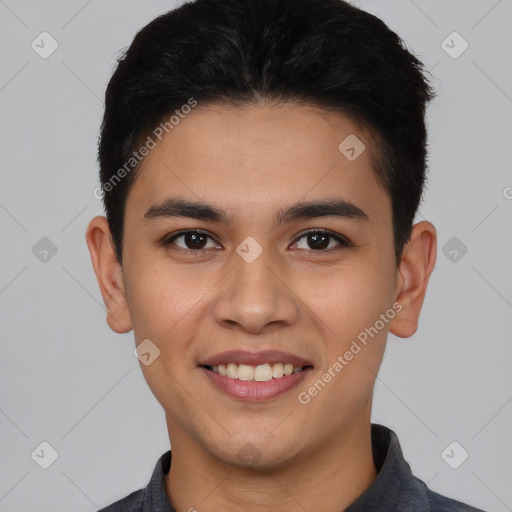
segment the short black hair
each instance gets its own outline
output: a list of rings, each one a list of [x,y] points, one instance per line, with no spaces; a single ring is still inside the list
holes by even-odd
[[[427,164],[427,136],[424,117],[427,102],[435,97],[422,64],[406,47],[402,39],[377,17],[342,0],[197,0],[188,2],[154,19],[136,34],[131,44],[117,60],[117,65],[106,89],[105,106],[98,146],[98,157],[103,202],[111,233],[111,239],[118,261],[122,264],[124,213],[127,195],[136,178],[142,160],[137,151],[165,119],[190,109],[189,105],[223,104],[240,107],[260,102],[262,98],[272,102],[299,102],[343,113],[359,124],[372,139],[374,150],[372,157],[373,170],[392,201],[395,258],[399,264],[404,245],[410,240],[412,224],[424,190]],[[173,123],[167,121],[167,133]]]

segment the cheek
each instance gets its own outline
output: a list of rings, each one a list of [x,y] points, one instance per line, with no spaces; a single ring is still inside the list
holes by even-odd
[[[192,405],[182,402],[187,397],[180,394],[185,389],[193,393],[194,382],[190,380],[190,372],[195,369],[195,360],[191,357],[192,341],[200,321],[205,315],[205,296],[209,288],[204,282],[199,282],[186,268],[182,273],[163,268],[164,264],[157,265],[145,265],[131,273],[132,278],[126,292],[136,343],[149,339],[156,347],[157,358],[148,367],[141,362],[141,369],[149,387],[157,399],[166,410],[171,406],[178,408]]]
[[[328,353],[324,358],[324,363],[317,373],[315,380],[308,383],[309,387],[301,390],[302,394],[298,396],[299,401],[310,416],[322,418],[323,428],[334,431],[338,429],[340,422],[346,422],[355,417],[365,405],[369,403],[371,399],[375,382],[385,350],[388,324],[379,319],[379,315],[365,315],[372,320],[358,319],[357,321],[366,326],[359,330],[352,327],[353,318],[347,316],[346,328],[340,323],[339,336],[328,345]],[[375,327],[377,321],[383,322],[382,329],[380,323]],[[315,427],[311,424],[312,436]]]
[[[313,298],[316,309],[329,328],[331,336],[346,341],[355,337],[359,332],[372,325],[392,306],[393,296],[394,273],[388,269],[375,263],[369,264],[363,264],[359,266],[347,267],[331,274],[322,287],[318,287],[315,292],[308,290],[308,299]]]
[[[393,307],[393,275],[385,265],[379,265],[376,259],[368,264],[350,268],[333,276],[323,294],[318,294],[317,312],[327,327],[325,333],[327,340],[322,358],[322,367],[314,389],[309,390],[314,394],[318,393],[312,404],[312,408],[335,410],[338,406],[340,411],[357,411],[371,396],[375,380],[384,354],[390,323],[396,313]],[[337,415],[324,420],[336,423]]]
[[[200,428],[201,424],[205,420],[202,417],[202,407],[198,407],[198,401],[199,391],[196,389],[194,380],[190,378],[180,364],[181,358],[178,354],[174,353],[172,355],[163,353],[149,366],[142,366],[143,375],[149,388],[156,399],[166,412],[172,411],[173,420],[184,429],[189,429],[191,422]]]
[[[158,355],[151,364],[146,366],[141,362],[140,366],[147,383],[155,397],[165,410],[195,410],[186,398],[194,394],[194,381],[190,379],[190,372],[195,366],[190,356],[190,350],[198,315],[201,309],[200,299],[205,293],[202,287],[197,288],[192,285],[193,278],[188,276],[168,275],[164,272],[142,271],[136,272],[137,278],[133,280],[127,295],[137,345],[147,338],[154,343]]]
[[[153,265],[149,262],[143,266],[135,269],[130,274],[126,291],[126,295],[135,334],[137,339],[147,337],[163,338],[162,342],[167,343],[188,325],[186,319],[196,311],[201,309],[201,298],[205,295],[209,288],[204,279],[200,281],[186,269],[182,269],[178,272],[172,268],[167,268],[162,262]]]

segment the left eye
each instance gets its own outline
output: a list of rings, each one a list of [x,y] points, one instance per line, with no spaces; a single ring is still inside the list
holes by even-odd
[[[306,238],[307,243],[311,245],[314,251],[320,251],[333,248],[329,244],[329,239],[333,239],[339,243],[337,244],[343,247],[348,247],[350,244],[347,239],[341,236],[335,234],[328,231],[317,229],[319,230],[313,230],[302,234],[297,240],[299,241]]]
[[[208,234],[195,230],[189,230],[178,233],[167,239],[163,242],[165,246],[171,245],[175,245],[188,252],[196,252],[201,250],[214,248],[218,246]],[[317,230],[311,230],[300,235],[293,244],[295,245],[299,244],[301,240],[305,239],[307,243],[313,251],[324,251],[332,248],[331,242],[334,240],[338,243],[338,248],[349,247],[350,243],[347,239],[341,236],[325,230],[315,229]],[[178,239],[183,239],[184,247],[175,243]],[[211,245],[208,246],[206,240],[211,239]],[[305,249],[300,247],[298,249]]]

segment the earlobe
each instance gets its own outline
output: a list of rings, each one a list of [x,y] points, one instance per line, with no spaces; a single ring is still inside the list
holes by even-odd
[[[410,240],[404,248],[401,261],[398,269],[396,302],[401,304],[402,308],[392,321],[390,325],[390,332],[399,337],[405,338],[413,335],[417,331],[419,317],[425,296],[428,282],[436,261],[437,239],[435,227],[429,221],[421,221],[413,226]]]
[[[107,311],[107,322],[112,330],[118,333],[125,333],[133,329],[126,299],[122,270],[112,245],[110,231],[107,219],[103,216],[97,216],[90,221],[86,233],[86,240],[89,250],[94,270]]]

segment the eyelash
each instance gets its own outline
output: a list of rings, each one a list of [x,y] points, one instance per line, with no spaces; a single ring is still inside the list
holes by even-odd
[[[310,252],[321,253],[329,253],[352,247],[353,244],[346,238],[340,235],[324,229],[313,229],[299,234],[293,243],[295,243],[311,234],[318,234],[328,236],[336,240],[341,245],[336,248],[315,250],[311,248]],[[196,234],[205,236],[213,240],[213,238],[207,233],[203,231],[195,229],[184,230],[174,234],[170,237],[165,238],[162,242],[163,246],[167,248],[178,238],[187,234]],[[188,249],[178,248],[173,250],[187,254],[200,255],[202,251],[207,251],[211,249],[198,249],[194,250]]]

